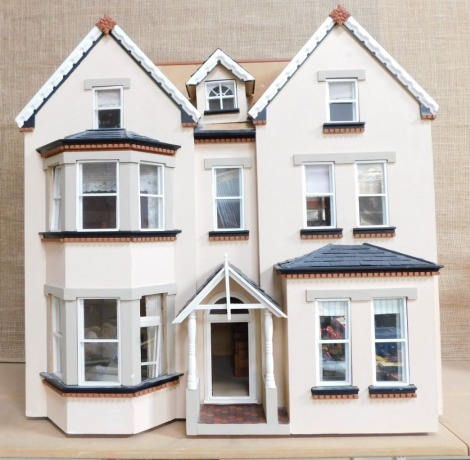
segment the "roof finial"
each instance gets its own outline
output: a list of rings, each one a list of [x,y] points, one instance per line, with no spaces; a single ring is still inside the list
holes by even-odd
[[[343,25],[344,21],[345,23],[351,15],[342,5],[338,5],[330,14],[330,17],[339,25]]]
[[[116,24],[116,22],[110,17],[106,14],[104,14],[96,24],[96,25],[105,35],[109,34]]]

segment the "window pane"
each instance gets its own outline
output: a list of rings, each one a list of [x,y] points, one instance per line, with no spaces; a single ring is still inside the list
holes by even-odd
[[[159,197],[151,197],[141,196],[140,200],[141,212],[141,229],[160,229],[162,225],[163,220],[162,211],[162,199]]]
[[[236,168],[229,168],[225,169],[215,169],[216,179],[216,197],[239,197],[241,193],[240,173],[240,169]]]
[[[113,229],[117,227],[116,212],[116,202],[117,200],[115,196],[96,196],[86,197],[86,196],[82,198],[82,229]]]
[[[108,343],[84,343],[85,363],[85,381],[105,381],[118,382],[118,343]]]
[[[241,228],[241,200],[237,199],[222,199],[217,201],[217,229],[237,229]]]
[[[219,99],[212,99],[210,100],[209,101],[209,110],[220,110],[222,109],[221,100]]]
[[[385,225],[385,197],[379,196],[370,196],[368,197],[359,197],[359,202],[360,224],[365,226],[370,225]]]
[[[100,339],[104,338],[109,339],[117,339],[117,299],[83,299],[84,311],[85,339]]]
[[[121,89],[110,89],[108,90],[100,90],[96,92],[97,96],[97,107],[100,108],[104,107],[108,108],[115,107],[120,107],[121,101]]]
[[[305,165],[306,183],[306,189],[307,193],[331,193],[331,169],[330,165],[325,164],[325,165]]]
[[[355,104],[347,102],[341,103],[330,103],[330,121],[333,122],[342,121],[346,122],[351,121],[355,121]]]
[[[331,101],[338,100],[351,99],[355,99],[355,84],[350,81],[348,82],[329,82],[329,96]]]
[[[343,343],[328,344],[322,343],[320,351],[320,375],[321,381],[347,381],[347,344]]]
[[[331,201],[332,201],[330,197],[306,197],[307,221],[307,227],[330,226],[332,225],[331,216]]]
[[[383,164],[357,164],[359,191],[360,194],[381,194],[385,193],[384,180],[384,168]]]
[[[121,113],[120,109],[103,109],[98,111],[98,129],[113,129],[121,127]]]
[[[117,189],[117,163],[111,162],[104,163],[81,163],[82,173],[82,193],[114,193]]]
[[[405,344],[401,342],[388,342],[386,343],[376,343],[375,349],[376,353],[376,379],[378,382],[389,381],[406,381],[406,357]]]
[[[161,168],[158,166],[144,164],[140,164],[140,193],[144,194],[161,195]]]

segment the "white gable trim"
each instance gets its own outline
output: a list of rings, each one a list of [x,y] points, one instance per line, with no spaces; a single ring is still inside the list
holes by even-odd
[[[18,115],[15,120],[20,129],[40,107],[43,103],[71,73],[76,65],[90,50],[101,37],[104,33],[95,25],[87,35],[65,60],[27,104]],[[119,26],[115,25],[110,33],[113,37],[136,61],[176,104],[190,116],[195,123],[201,118],[199,112],[167,78],[163,74],[143,52],[124,32]]]
[[[266,308],[274,315],[278,317],[288,318],[277,305],[267,296],[262,293],[262,291],[256,289],[226,262],[223,267],[219,270],[197,295],[182,309],[173,321],[173,324],[180,324],[194,311],[200,309],[210,309],[215,307],[209,304],[200,305],[200,303],[217,285],[221,281],[225,278],[226,282],[226,297],[230,299],[230,292],[227,279],[232,278],[261,304],[258,305],[248,304],[237,305],[237,307],[250,308]],[[227,305],[227,309],[230,310],[230,305]]]
[[[362,45],[423,105],[432,115],[436,116],[439,106],[432,98],[383,48],[351,15],[343,24]],[[263,111],[281,90],[284,86],[337,23],[329,16],[320,27],[302,48],[279,76],[274,81],[248,113],[254,120]]]

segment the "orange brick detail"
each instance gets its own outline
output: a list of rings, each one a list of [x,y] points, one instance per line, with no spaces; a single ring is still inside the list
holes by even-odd
[[[400,394],[392,393],[388,393],[386,394],[370,394],[370,398],[373,399],[403,399],[416,398],[418,394],[414,393],[406,393]]]
[[[155,242],[167,242],[176,240],[176,236],[170,236],[166,237],[141,237],[143,238],[135,237],[93,237],[71,238],[60,238],[54,239],[52,238],[42,239],[43,242],[76,243],[101,243],[105,242],[114,243],[127,243],[132,242],[132,243]]]
[[[251,143],[255,142],[255,138],[239,138],[235,139],[227,138],[221,138],[219,139],[195,139],[195,144],[206,144],[233,143]]]
[[[104,34],[108,35],[114,27],[116,24],[116,22],[106,14],[96,23],[96,25]]]
[[[20,128],[19,130],[21,133],[25,133],[34,132],[34,128],[32,127],[22,127],[24,128]]]
[[[247,235],[230,235],[226,236],[211,236],[209,237],[209,241],[245,241],[249,240],[249,236]]]
[[[301,239],[303,240],[320,239],[339,239],[343,237],[343,235],[341,234],[335,233],[337,234],[323,234],[325,235],[317,234],[305,234],[301,235]]]
[[[323,400],[340,399],[358,399],[358,395],[356,394],[351,394],[349,395],[313,395],[313,399],[319,400]]]
[[[357,233],[357,231],[354,235],[355,238],[377,238],[394,237],[396,236],[395,232],[372,233],[366,233],[368,232],[361,233]]]
[[[327,134],[340,133],[338,134],[345,133],[360,133],[364,132],[365,128],[363,127],[324,127],[323,129],[323,133]]]
[[[285,274],[280,273],[280,276],[289,279],[308,279],[331,278],[361,278],[394,277],[411,277],[438,276],[440,272],[415,271],[417,272],[387,272],[361,273],[363,272],[355,273],[325,273],[303,274]]]
[[[330,14],[330,17],[339,25],[343,25],[344,21],[345,23],[351,15],[342,5],[338,5]]]

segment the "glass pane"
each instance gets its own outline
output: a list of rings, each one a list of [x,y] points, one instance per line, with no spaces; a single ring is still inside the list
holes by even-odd
[[[85,381],[105,381],[118,382],[118,343],[105,343],[84,343],[85,363]]]
[[[158,166],[144,164],[140,164],[140,193],[143,194],[161,195],[161,168]]]
[[[320,345],[320,375],[322,381],[347,381],[347,344],[342,343],[340,344],[324,344],[326,343]]]
[[[375,335],[376,339],[396,339],[405,338],[405,333],[400,314],[375,314]]]
[[[355,105],[352,103],[345,102],[343,103],[330,103],[330,122],[346,122],[355,121],[356,118],[355,113]]]
[[[141,368],[141,379],[142,381],[154,378],[158,376],[157,372],[156,371],[156,364],[150,364],[146,365],[142,365]]]
[[[359,194],[381,194],[385,193],[384,180],[384,165],[379,163],[380,164],[358,164],[357,166],[359,189]]]
[[[217,97],[215,98],[220,97],[221,91],[220,87],[217,83],[217,85],[211,88],[209,92],[209,96],[210,98]]]
[[[332,225],[331,220],[331,197],[306,197],[307,223],[307,227],[330,226]]]
[[[153,197],[141,196],[140,200],[141,212],[141,229],[157,229],[161,228],[163,220],[162,217],[162,199],[159,197]]]
[[[236,168],[228,168],[226,169],[215,169],[216,183],[216,197],[239,197],[241,194],[240,169]]]
[[[117,339],[117,299],[83,299],[84,311],[84,315],[85,339]]]
[[[377,196],[371,196],[369,197],[359,197],[359,205],[360,221],[360,225],[366,226],[371,225],[385,225],[385,197]]]
[[[213,99],[209,100],[209,110],[221,110],[222,108],[220,99]]]
[[[230,110],[235,108],[235,101],[234,97],[231,97],[227,98],[223,98],[222,101],[223,110]]]
[[[117,189],[117,163],[111,162],[104,163],[81,163],[82,179],[82,193],[115,193]]]
[[[116,211],[116,196],[94,196],[88,197],[84,196],[82,199],[82,229],[115,229],[117,226]]]
[[[121,109],[102,109],[98,111],[98,129],[113,129],[121,127]]]
[[[378,382],[391,381],[405,381],[406,377],[405,373],[406,367],[406,355],[404,343],[396,342],[389,342],[385,343],[376,343],[376,379]]]
[[[329,96],[331,101],[338,100],[351,99],[355,99],[355,86],[354,82],[329,82]]]
[[[306,193],[331,193],[331,182],[330,175],[331,169],[330,165],[305,165],[306,183]]]
[[[224,96],[232,96],[234,95],[233,88],[232,86],[224,85],[222,85],[221,88],[221,94]]]
[[[241,200],[237,199],[232,199],[230,200],[224,199],[220,200],[217,200],[217,229],[241,229]]]
[[[108,108],[115,107],[120,107],[121,101],[121,93],[120,89],[109,89],[107,90],[100,90],[96,92],[97,98],[97,107],[100,108],[104,107]]]

